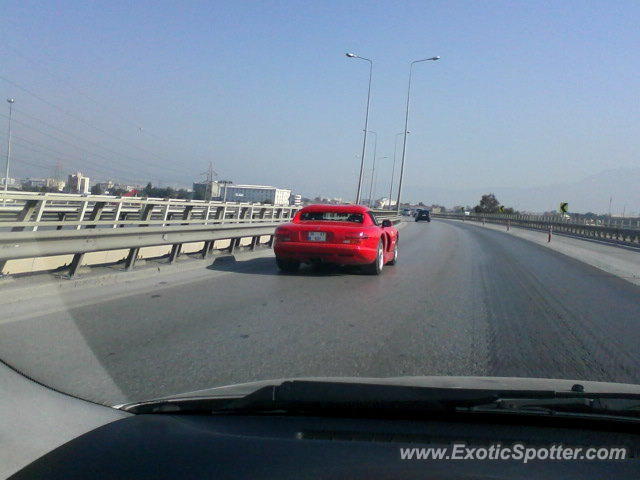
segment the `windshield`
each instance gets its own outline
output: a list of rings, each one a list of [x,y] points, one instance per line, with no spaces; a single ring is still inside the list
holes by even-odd
[[[562,391],[587,382],[640,385],[640,119],[639,88],[640,2],[428,2],[262,2],[31,2],[4,0],[0,22],[0,361],[23,375],[57,391],[110,406],[232,385],[287,379],[400,379],[404,382],[455,387],[466,377],[564,380]]]

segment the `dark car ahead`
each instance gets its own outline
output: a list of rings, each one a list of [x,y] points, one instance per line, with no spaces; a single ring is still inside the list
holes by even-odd
[[[418,210],[415,216],[415,220],[416,222],[421,221],[425,221],[430,222],[431,220],[430,216],[430,212],[427,210]]]

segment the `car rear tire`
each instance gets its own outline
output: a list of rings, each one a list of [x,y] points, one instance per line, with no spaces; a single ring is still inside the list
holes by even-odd
[[[289,260],[278,258],[276,258],[276,262],[278,267],[281,271],[289,273],[293,273],[297,271],[300,266],[300,262],[293,260]]]
[[[381,239],[378,245],[377,252],[375,261],[370,264],[364,266],[364,270],[367,274],[372,275],[379,275],[382,271],[384,264],[384,252],[383,243]]]
[[[398,256],[398,242],[397,239],[394,248],[394,254],[393,259],[388,262],[387,265],[391,265],[392,266],[396,264]]]

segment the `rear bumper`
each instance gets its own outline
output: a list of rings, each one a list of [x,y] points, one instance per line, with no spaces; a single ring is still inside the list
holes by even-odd
[[[327,244],[314,244],[298,242],[276,242],[274,246],[274,251],[277,256],[284,259],[298,261],[304,263],[310,263],[319,262],[346,265],[358,265],[369,264],[375,261],[377,253],[377,249],[357,245]]]

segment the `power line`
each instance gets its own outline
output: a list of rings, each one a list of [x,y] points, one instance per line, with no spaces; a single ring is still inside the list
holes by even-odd
[[[166,144],[169,137],[165,134],[161,135],[157,135],[143,127],[140,123],[124,115],[114,113],[112,105],[100,101],[79,88],[71,86],[72,77],[60,75],[52,72],[49,68],[45,67],[42,62],[26,55],[16,48],[5,41],[4,46],[12,51],[17,55],[27,61],[40,67],[40,69],[53,78],[63,82],[67,88],[79,95],[84,97],[99,106],[109,114],[136,128],[138,133],[147,135]],[[67,109],[59,106],[28,88],[13,80],[4,76],[0,75],[0,79],[16,87],[37,99],[47,105],[101,133],[148,154],[160,158],[157,154],[147,149],[133,143],[109,132]],[[184,175],[184,171],[167,166],[162,169],[167,169]],[[87,141],[88,143],[92,143],[100,148],[114,152],[114,151],[96,143]],[[45,122],[34,117],[31,117],[61,132],[63,131],[49,125]],[[135,162],[144,163],[148,163],[136,158]],[[179,144],[184,142],[177,142],[172,138],[172,143]],[[172,159],[164,159],[170,163]],[[117,155],[133,158],[122,154]],[[73,135],[66,132],[62,133],[73,136]],[[21,113],[25,115],[30,116],[24,112]],[[75,135],[74,138],[80,138]]]
[[[152,166],[157,167],[155,163],[148,162],[139,158],[128,156],[110,148],[104,146],[97,142],[85,139],[58,127],[52,125],[47,122],[27,113],[20,109],[21,110],[13,109],[22,115],[41,123],[51,129],[59,132],[63,134],[89,144],[91,144],[117,155],[127,158],[135,162],[145,163]],[[175,168],[162,166],[163,169],[172,170],[178,173],[184,173],[183,171]]]
[[[14,135],[12,139],[20,141],[14,145],[15,146],[29,150],[38,154],[46,154],[49,158],[59,160],[72,170],[83,170],[87,171],[87,165],[80,166],[75,162],[63,153],[45,146]],[[101,171],[107,174],[107,176],[114,176],[114,172],[105,168],[100,163],[88,161],[89,165],[89,172],[96,170]],[[128,177],[126,176],[118,175],[120,179],[126,179],[127,181],[144,183],[145,181]],[[62,157],[50,155],[46,150],[62,155]],[[23,145],[22,142],[25,142],[34,146]],[[114,170],[121,172],[125,172],[117,168]],[[81,158],[79,161],[83,161]]]
[[[75,148],[88,154],[93,156],[102,158],[108,162],[114,162],[118,163],[118,160],[115,160],[112,158],[107,157],[94,151],[87,150],[87,149],[77,145],[65,139],[57,137],[47,132],[41,130],[31,125],[26,123],[19,120],[13,119],[13,121],[28,128],[53,139],[57,141],[65,143]],[[0,117],[8,118],[8,116],[0,113]],[[154,174],[154,172],[150,170],[147,170],[147,173]]]
[[[63,162],[74,169],[79,169],[76,161],[84,161],[81,159],[76,159],[75,161],[64,154],[56,150],[50,149],[40,144],[35,143],[22,138],[13,136],[17,141],[16,146],[20,148],[26,149],[41,155],[44,154],[49,158]],[[108,173],[112,172],[98,163],[89,161],[90,167],[98,169]],[[58,154],[62,156],[48,154],[47,150]],[[25,145],[21,143],[25,142],[35,146]],[[86,165],[82,166],[86,168]]]
[[[112,106],[97,100],[77,87],[70,87],[69,76],[65,79],[61,76],[52,72],[40,62],[20,52],[19,50],[5,42],[4,46],[10,49],[16,54],[22,58],[38,66],[52,77],[63,81],[68,88],[106,110],[111,110]],[[142,133],[162,142],[167,146],[167,135],[158,135],[148,130],[138,122],[119,114],[114,113],[112,109],[108,114],[118,119],[135,127],[139,133]],[[28,90],[14,81],[0,76],[4,80],[32,95],[36,98],[72,117],[95,128],[85,120],[71,113],[36,94]],[[133,146],[149,153],[151,152],[138,146]],[[177,144],[183,143],[172,140],[172,143]]]
[[[53,103],[29,89],[6,77],[0,75],[0,79],[12,85],[39,100],[47,105],[76,120],[103,134],[108,136],[122,143],[127,144],[137,149],[154,156],[158,155],[131,142],[109,132],[95,125],[81,117]],[[145,130],[141,127],[137,127],[139,133]]]
[[[41,69],[52,77],[62,81],[69,87],[69,83],[70,77],[64,78],[60,75],[54,73],[46,67],[39,61],[26,55],[13,46],[5,42],[4,46],[12,51],[17,55],[31,63],[39,66]],[[108,109],[112,108],[112,106],[95,99],[77,87],[72,89],[72,90],[96,104],[97,106]],[[122,115],[118,115],[113,112],[110,112],[111,115],[133,126],[137,129],[142,129],[142,125]]]
[[[118,180],[128,183],[138,183],[142,184],[146,183],[149,179],[139,179],[129,176],[128,172],[117,168],[112,170],[105,168],[99,163],[93,162],[89,162],[89,165],[80,165],[74,161],[69,161],[68,159],[57,157],[48,157],[53,159],[57,159],[56,165],[56,169],[60,168],[63,164],[69,171],[83,171],[91,177],[97,176],[102,178]],[[26,148],[36,153],[41,153],[34,149],[24,145],[20,145],[21,148]]]
[[[50,155],[45,152],[48,158],[58,160],[57,164],[61,163],[61,161],[72,170],[83,170],[87,173],[87,166],[85,165],[81,168],[73,161],[69,162],[68,159]],[[91,162],[88,173],[91,173],[97,170],[105,172],[110,176],[114,176],[112,171],[104,169],[98,164]],[[37,154],[42,155],[42,149],[34,148],[20,143],[16,143],[15,146],[29,150]],[[43,168],[50,168],[54,166],[53,164],[49,165],[41,165],[29,164],[28,161],[24,161],[24,157],[19,157],[21,163],[26,163],[32,166],[35,166]],[[126,179],[133,181],[131,178]],[[121,176],[119,178],[127,178]],[[25,140],[20,139],[21,142]]]
[[[23,164],[24,164],[41,168],[51,168],[52,166],[53,165],[48,165],[36,163],[31,160],[26,160],[22,157],[20,156],[16,156],[11,156],[20,162],[15,164],[17,165],[14,166],[19,166]]]

